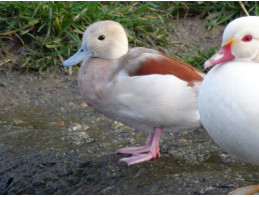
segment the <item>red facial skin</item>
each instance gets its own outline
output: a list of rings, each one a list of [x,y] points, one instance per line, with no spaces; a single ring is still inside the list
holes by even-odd
[[[232,39],[228,42],[216,52],[217,53],[213,55],[210,59],[205,62],[204,67],[205,68],[206,68],[217,65],[218,64],[233,60],[235,58],[231,52],[231,48],[234,40]]]

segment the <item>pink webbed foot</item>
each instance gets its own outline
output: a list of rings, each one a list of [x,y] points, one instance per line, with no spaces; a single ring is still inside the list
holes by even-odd
[[[125,162],[129,165],[128,166],[132,165],[146,161],[148,161],[157,157],[156,156],[155,154],[154,156],[152,152],[149,152],[145,154],[137,154],[132,156],[128,158],[123,158],[118,161],[120,162],[118,163]]]
[[[116,153],[127,154],[136,154],[145,153],[149,151],[150,147],[151,146],[144,146],[140,147],[127,147],[117,150]]]
[[[147,153],[149,151],[152,144],[153,139],[154,135],[154,132],[153,132],[151,133],[150,133],[147,141],[145,146],[139,147],[127,147],[120,149],[117,150],[116,153],[127,154],[134,154]]]
[[[129,165],[128,166],[132,165],[146,161],[148,161],[157,157],[160,157],[159,147],[159,143],[162,132],[162,128],[155,128],[154,132],[150,134],[148,139],[146,145],[141,147],[134,147],[130,148],[128,147],[121,149],[117,150],[116,153],[131,154],[132,154],[132,156],[128,158],[123,158],[119,160],[120,164],[121,162],[125,162]]]

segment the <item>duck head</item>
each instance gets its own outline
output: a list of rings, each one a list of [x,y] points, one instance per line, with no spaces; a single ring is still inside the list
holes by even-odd
[[[119,23],[112,21],[101,21],[93,24],[88,27],[83,35],[81,48],[71,57],[63,62],[63,66],[72,66],[77,64],[84,60],[86,60],[92,57],[100,58],[105,59],[115,59],[119,58],[124,55],[128,52],[128,41],[127,36],[123,27]]]
[[[233,60],[238,61],[250,61],[259,62],[259,17],[255,16],[250,17],[243,17],[235,20],[228,25],[225,30],[223,35],[223,39],[222,46],[210,59],[205,62],[204,67],[206,68],[222,63]]]

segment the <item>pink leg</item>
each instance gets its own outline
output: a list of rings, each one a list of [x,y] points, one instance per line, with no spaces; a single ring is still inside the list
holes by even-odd
[[[148,152],[151,146],[153,140],[154,134],[154,132],[150,133],[145,146],[137,147],[127,147],[120,149],[117,150],[116,153],[127,154],[135,154],[144,153]]]
[[[146,145],[145,148],[145,149],[142,148],[144,147],[139,147],[143,150],[146,150],[141,152],[138,150],[135,152],[131,154],[133,154],[131,157],[127,158],[123,158],[118,161],[121,162],[126,162],[129,166],[135,164],[150,160],[160,156],[159,149],[159,143],[163,128],[157,127],[154,130],[154,132],[150,134]],[[150,135],[153,134],[153,137]],[[128,149],[130,148],[125,148]],[[136,147],[135,149],[137,149]]]

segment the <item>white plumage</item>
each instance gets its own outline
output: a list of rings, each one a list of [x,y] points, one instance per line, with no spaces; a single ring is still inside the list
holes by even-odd
[[[222,48],[210,59],[205,63],[205,67],[215,66],[209,72],[203,81],[200,90],[198,98],[198,107],[200,114],[202,123],[207,131],[216,142],[227,151],[235,155],[242,160],[248,162],[259,165],[259,16],[238,18],[228,25],[225,30],[223,36]],[[231,193],[238,194],[244,193],[253,194],[259,192],[259,185],[246,188],[241,188]]]
[[[215,141],[226,150],[231,153],[234,154],[244,161],[250,162],[255,164],[259,164],[259,84],[259,64],[251,62],[238,62],[234,61],[215,66],[207,75],[202,83],[199,95],[199,104],[198,104],[202,122],[205,128]]]

